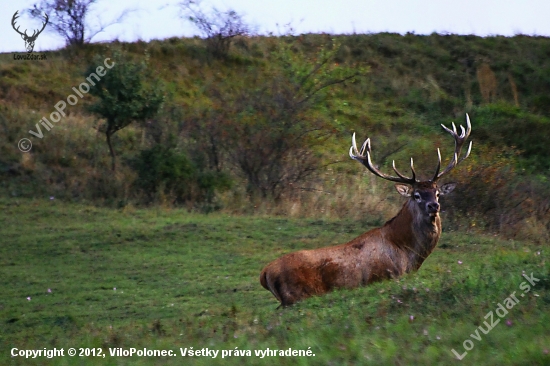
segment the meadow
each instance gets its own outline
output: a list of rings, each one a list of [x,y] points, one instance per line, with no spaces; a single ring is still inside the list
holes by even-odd
[[[258,215],[200,214],[181,209],[161,207],[142,209],[127,207],[118,210],[77,203],[66,203],[52,197],[48,199],[0,198],[1,247],[0,254],[0,364],[9,365],[130,365],[231,364],[422,365],[546,365],[550,363],[550,268],[546,247],[528,241],[506,240],[498,236],[463,230],[444,232],[437,248],[416,274],[354,290],[339,290],[280,310],[274,297],[259,284],[259,272],[269,261],[291,251],[346,242],[378,223],[365,215],[361,220],[294,218]],[[100,348],[106,357],[68,357],[27,359],[10,355],[11,349],[71,348]],[[174,350],[176,357],[110,357],[109,349],[132,349]],[[255,350],[310,350],[316,356],[255,356]],[[207,349],[220,351],[216,358],[180,356],[180,349]],[[497,310],[512,293],[519,300],[501,319]],[[221,350],[250,350],[251,356],[221,356]],[[538,279],[527,293],[521,283],[529,283],[522,273]],[[478,327],[487,330],[488,312],[494,312],[493,329],[485,334]],[[459,362],[451,349],[464,357]]]

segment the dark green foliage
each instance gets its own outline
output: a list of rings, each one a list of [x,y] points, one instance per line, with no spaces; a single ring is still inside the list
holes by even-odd
[[[476,108],[474,114],[477,126],[476,135],[482,140],[496,147],[501,146],[509,146],[518,149],[523,159],[520,160],[521,167],[530,173],[534,173],[550,175],[550,145],[545,137],[550,135],[550,118],[543,116],[530,114],[518,107],[503,103],[499,103]]]
[[[204,202],[207,206],[202,207],[207,211],[215,210],[220,208],[220,206],[214,202],[216,192],[223,192],[233,187],[233,181],[227,172],[207,170],[202,170],[197,176],[197,184]]]
[[[193,182],[196,176],[196,169],[184,153],[159,144],[149,149],[141,151],[135,162],[135,168],[138,174],[138,178],[136,183],[148,196],[153,197],[160,190],[164,189],[169,192],[173,192],[179,200],[184,200],[190,196]]]
[[[231,188],[232,182],[229,176],[224,172],[208,170],[201,164],[191,161],[185,153],[170,144],[164,145],[159,144],[140,152],[133,165],[138,174],[136,184],[152,202],[159,194],[173,197],[173,203],[195,202],[204,211],[211,211],[220,208],[219,203],[215,202],[215,193]]]
[[[107,120],[107,130],[115,132],[125,127],[133,121],[144,120],[152,117],[158,110],[164,98],[161,90],[158,84],[150,87],[145,84],[144,77],[147,67],[143,62],[137,63],[127,60],[117,60],[116,58],[111,61],[116,63],[113,69],[107,71],[107,73],[90,91],[91,94],[100,98],[101,102],[96,103],[90,107],[91,111],[98,114]],[[92,63],[86,72],[86,76],[95,71],[96,65],[102,65],[102,58],[97,58],[95,63]]]

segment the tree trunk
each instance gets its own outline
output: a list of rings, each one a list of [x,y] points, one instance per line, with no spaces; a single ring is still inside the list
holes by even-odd
[[[106,133],[106,137],[107,143],[109,148],[112,161],[112,163],[111,168],[114,173],[116,169],[116,156],[113,148],[111,142],[111,137],[112,133],[108,132]]]

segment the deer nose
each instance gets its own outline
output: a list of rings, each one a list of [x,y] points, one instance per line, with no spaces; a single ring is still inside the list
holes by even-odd
[[[434,213],[439,212],[440,206],[441,205],[437,202],[431,202],[427,204],[428,212],[430,213]]]

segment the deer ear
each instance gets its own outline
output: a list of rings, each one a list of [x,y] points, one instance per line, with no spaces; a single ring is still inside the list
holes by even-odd
[[[395,187],[398,193],[405,197],[410,197],[412,188],[410,186],[402,184],[395,184]]]
[[[441,195],[445,195],[451,193],[454,189],[456,187],[457,183],[451,182],[453,183],[447,183],[443,185],[439,188],[440,194]]]

